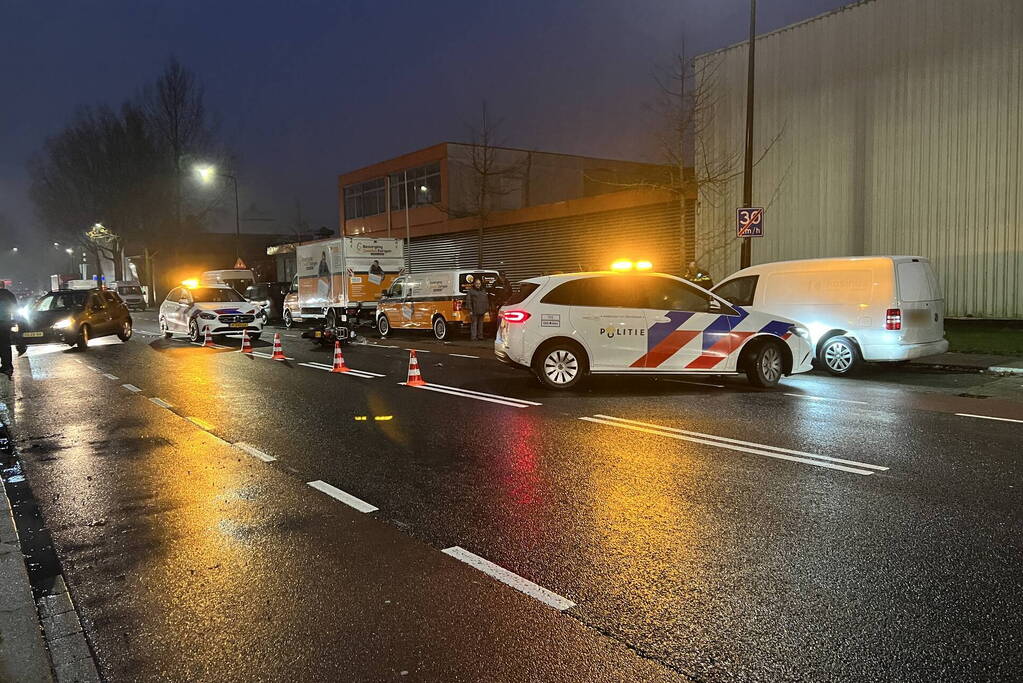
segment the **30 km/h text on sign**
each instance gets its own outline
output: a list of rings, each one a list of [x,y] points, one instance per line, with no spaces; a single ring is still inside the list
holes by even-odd
[[[763,237],[763,229],[764,207],[753,207],[751,208],[738,208],[736,215],[737,219],[736,226],[736,234],[737,238],[757,237]]]

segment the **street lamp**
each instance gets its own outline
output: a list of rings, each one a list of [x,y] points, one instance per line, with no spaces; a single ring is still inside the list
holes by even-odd
[[[19,251],[18,247],[14,247],[10,250],[14,253],[16,253]]]
[[[213,165],[200,165],[195,167],[195,172],[200,182],[206,185],[211,184],[216,177],[226,178],[231,180],[233,185],[235,205],[236,238],[235,242],[236,250],[236,259],[240,259],[240,222],[238,192],[238,185],[236,177],[232,174],[220,173]]]

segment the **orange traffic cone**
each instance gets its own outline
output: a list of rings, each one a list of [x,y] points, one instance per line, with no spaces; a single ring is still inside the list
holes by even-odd
[[[274,338],[273,354],[271,358],[274,360],[281,360],[279,361],[287,360],[283,352],[281,342],[280,333],[276,331]]]
[[[214,345],[210,331],[208,325],[205,329],[205,334],[203,346],[206,347],[213,347]]]
[[[349,368],[345,365],[339,341],[335,341],[335,347],[334,352],[332,372],[339,373],[348,372]]]
[[[406,385],[415,387],[419,386],[423,386],[426,384],[421,375],[415,350],[410,350],[410,354],[408,374]]]
[[[251,354],[253,350],[250,339],[247,333],[247,330],[243,330],[242,342],[240,352],[244,354]]]

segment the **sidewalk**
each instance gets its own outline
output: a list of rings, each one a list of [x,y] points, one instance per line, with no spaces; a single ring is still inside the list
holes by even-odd
[[[10,503],[2,482],[0,482],[0,681],[53,681],[51,667],[31,588],[24,558]],[[10,391],[6,388],[0,388],[0,447],[7,436],[7,405]],[[0,459],[6,455],[5,449],[0,448]]]
[[[1023,375],[1023,358],[1012,356],[949,352],[915,359],[910,362],[911,366],[1009,375]]]

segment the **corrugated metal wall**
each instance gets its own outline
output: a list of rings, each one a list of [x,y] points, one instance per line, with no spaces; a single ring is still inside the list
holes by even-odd
[[[661,204],[490,228],[484,232],[484,265],[489,268],[502,269],[513,282],[546,273],[598,269],[605,269],[617,258],[649,258],[660,272],[679,273],[681,267],[683,234],[680,230],[680,206],[676,203]],[[413,238],[411,248],[413,271],[419,271],[477,266],[477,232],[469,231]]]
[[[1023,317],[1023,0],[870,0],[757,39],[755,139],[758,157],[772,137],[782,134],[754,171],[754,205],[767,205],[764,239],[753,239],[753,263],[822,256],[873,254],[914,254],[932,258],[944,285],[948,316]],[[738,154],[740,172],[745,120],[746,45],[702,56],[696,65],[710,91],[702,147],[707,157],[697,159],[697,167]],[[735,211],[741,197],[741,172],[719,195],[704,188],[696,220],[698,253],[717,279],[738,269],[739,248],[734,236]]]

